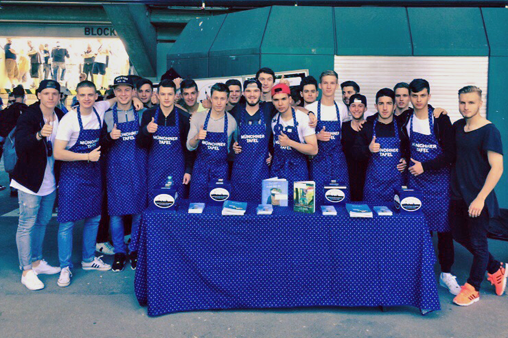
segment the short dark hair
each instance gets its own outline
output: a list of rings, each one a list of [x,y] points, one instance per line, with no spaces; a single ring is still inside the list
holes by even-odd
[[[410,93],[416,93],[421,91],[425,89],[425,87],[430,95],[430,86],[428,81],[424,79],[414,79],[409,85],[409,89]]]
[[[392,98],[392,102],[395,102],[395,94],[393,90],[389,88],[384,88],[380,90],[379,90],[376,95],[376,104],[378,103],[378,99],[382,97],[388,97]]]
[[[191,79],[186,79],[181,82],[180,87],[183,93],[183,89],[192,88],[194,87],[197,90],[195,91],[199,91],[198,87],[195,81]]]
[[[78,84],[76,88],[76,90],[77,92],[79,88],[86,87],[93,88],[96,92],[96,87],[94,83],[92,81],[86,80],[79,83]]]
[[[317,91],[318,87],[318,83],[316,79],[312,76],[307,76],[303,78],[300,84],[300,91],[304,91],[303,90],[306,85],[314,85],[316,88]]]
[[[302,101],[303,99],[301,95],[300,94],[300,87],[298,86],[292,86],[291,88],[290,86],[291,96],[295,104]]]
[[[229,88],[223,83],[217,83],[213,85],[210,90],[210,96],[212,96],[215,91],[220,92],[225,92],[229,97]]]
[[[408,89],[408,93],[410,91],[409,86],[409,84],[405,82],[401,82],[397,83],[394,87],[393,90],[395,93],[397,89],[404,88]]]
[[[262,67],[264,68],[259,69],[256,74],[255,78],[258,79],[261,73],[265,73],[271,75],[272,75],[274,82],[276,77],[274,71],[271,69],[267,67]]]
[[[146,84],[150,85],[151,89],[155,88],[154,87],[153,82],[148,79],[144,78],[141,79],[135,82],[136,91],[137,90],[139,90],[142,86]]]
[[[244,81],[243,88],[244,92],[247,89],[248,85],[252,84],[256,84],[256,85],[261,91],[262,87],[261,83],[256,79],[252,78]]]
[[[236,79],[230,79],[226,81],[225,85],[229,88],[229,87],[234,85],[235,86],[239,86],[240,88],[240,90],[242,90],[242,86],[240,81]]]
[[[360,91],[360,86],[354,81],[346,81],[342,83],[341,84],[341,89],[344,89],[346,87],[353,87],[353,88],[355,91],[355,93],[359,93]]]
[[[25,90],[21,84],[20,84],[14,88],[12,92],[12,94],[14,97],[15,98],[24,98],[25,96]]]
[[[166,88],[173,88],[176,93],[176,86],[174,82],[174,81],[167,79],[163,79],[159,84],[159,88],[163,87]]]

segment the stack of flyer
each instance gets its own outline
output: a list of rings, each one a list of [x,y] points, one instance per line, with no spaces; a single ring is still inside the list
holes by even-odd
[[[354,204],[346,203],[346,208],[351,218],[373,218],[373,214],[372,211],[367,204]]]
[[[321,206],[322,215],[327,216],[325,215],[336,216],[337,214],[337,212],[334,206],[321,205],[323,206]]]
[[[261,204],[269,204],[275,206],[279,206],[288,207],[288,183],[286,179],[279,179],[277,176],[272,178],[262,180],[262,199]]]
[[[300,181],[298,182],[294,182],[294,211],[298,212],[309,213],[315,213],[315,181]]]
[[[375,212],[376,212],[378,216],[393,216],[393,212],[386,206],[374,206],[373,208]]]
[[[205,207],[205,203],[190,203],[189,206],[188,213],[193,214],[198,214],[202,213]]]
[[[222,215],[237,215],[242,216],[245,214],[247,207],[247,203],[245,202],[240,202],[228,200],[224,202],[222,211]]]
[[[257,215],[271,215],[273,212],[273,206],[270,204],[259,204],[256,210],[257,210]]]

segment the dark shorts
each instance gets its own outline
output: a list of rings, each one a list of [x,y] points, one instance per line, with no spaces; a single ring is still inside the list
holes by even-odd
[[[31,68],[30,73],[31,78],[39,78],[39,74],[40,64],[36,63],[32,63],[34,64],[31,64]]]
[[[104,75],[106,74],[106,65],[103,63],[94,63],[93,68],[93,74],[97,74]]]

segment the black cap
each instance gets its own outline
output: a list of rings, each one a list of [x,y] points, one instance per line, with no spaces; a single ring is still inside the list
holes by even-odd
[[[366,107],[367,105],[367,100],[365,96],[357,93],[358,94],[354,94],[350,97],[349,102],[350,105],[355,102],[358,103],[363,103]]]
[[[44,89],[51,88],[56,89],[59,93],[60,91],[60,85],[57,81],[53,80],[43,80],[40,84],[36,92],[40,92],[44,90]]]
[[[123,76],[118,76],[114,79],[114,83],[113,87],[115,88],[120,85],[127,85],[133,88],[134,88],[134,85],[132,81],[128,76],[125,76],[121,75]]]

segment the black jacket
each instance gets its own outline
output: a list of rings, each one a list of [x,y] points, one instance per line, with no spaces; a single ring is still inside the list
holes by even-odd
[[[22,111],[26,110],[29,107],[23,103],[15,102],[7,108],[0,112],[0,136],[6,138],[12,130],[16,125],[19,117]]]
[[[34,192],[38,192],[42,184],[47,163],[47,146],[45,138],[39,142],[36,137],[37,132],[41,130],[44,124],[43,116],[38,102],[25,109],[19,118],[16,126],[15,137],[15,148],[18,159],[13,172],[13,179],[25,187]],[[59,165],[59,161],[56,161],[54,169],[56,180],[58,183]],[[59,108],[54,110],[60,122],[64,114]]]
[[[454,130],[450,119],[448,115],[441,114],[438,118],[434,118],[434,134],[437,136],[438,142],[443,152],[441,156],[439,156],[432,160],[422,162],[423,171],[437,170],[451,165],[455,160],[455,156],[456,152]],[[403,157],[410,158],[410,142],[407,130],[407,126],[410,121],[411,114],[407,114],[401,129],[401,139],[405,141],[409,146],[406,150],[408,153]]]

